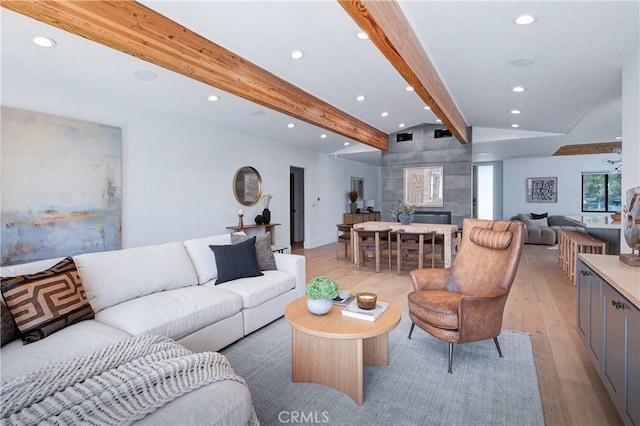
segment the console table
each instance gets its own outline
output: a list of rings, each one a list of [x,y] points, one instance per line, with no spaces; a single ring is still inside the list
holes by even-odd
[[[359,213],[343,213],[343,224],[352,224],[365,222],[370,221],[380,221],[381,215],[380,217],[380,212],[363,212]]]
[[[269,224],[254,224],[241,226],[235,225],[237,226],[228,226],[225,228],[237,232],[254,229],[264,229],[264,232],[270,232],[271,245],[275,245],[275,226],[281,225],[278,223],[271,223]]]

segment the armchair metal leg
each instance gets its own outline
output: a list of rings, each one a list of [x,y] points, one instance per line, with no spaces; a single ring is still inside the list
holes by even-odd
[[[411,339],[411,336],[415,326],[415,323],[412,322],[409,333],[408,338],[409,339]]]
[[[452,374],[452,370],[453,354],[453,343],[449,342],[448,362],[448,373]]]
[[[493,339],[499,354],[499,357],[502,358],[503,358],[503,354],[502,354],[501,350],[497,337],[494,337]]]

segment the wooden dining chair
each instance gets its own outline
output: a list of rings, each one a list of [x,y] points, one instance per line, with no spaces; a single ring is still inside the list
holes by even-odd
[[[366,253],[371,252],[375,252],[376,272],[380,272],[380,261],[382,252],[386,250],[388,251],[388,268],[391,269],[391,254],[390,237],[391,229],[362,230],[353,228],[355,244],[356,246],[354,252],[357,258],[355,259],[356,265],[356,269],[360,271],[360,264],[364,265],[366,257]]]
[[[435,237],[436,233],[434,231],[428,232],[410,232],[402,230],[392,232],[392,236],[395,236],[395,245],[397,256],[397,272],[399,276],[402,272],[403,266],[403,259],[404,255],[412,256],[416,256],[418,265],[418,269],[422,269],[424,258],[426,254],[431,254],[431,268],[435,268]]]
[[[344,246],[344,256],[351,259],[351,252],[349,248],[351,244],[351,233],[353,225],[349,224],[337,224],[336,258],[339,259],[340,255],[340,245],[343,244]]]

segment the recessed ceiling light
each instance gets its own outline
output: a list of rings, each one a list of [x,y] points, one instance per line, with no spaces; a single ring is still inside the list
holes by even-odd
[[[262,117],[266,115],[267,114],[263,111],[259,110],[251,113],[251,116],[254,117]]]
[[[324,139],[328,137],[327,136],[326,134],[322,134],[321,133],[320,138]]]
[[[508,66],[509,65],[513,67],[520,68],[526,67],[534,65],[535,62],[533,60],[529,59],[521,58],[520,58],[512,60],[508,62]]]
[[[618,140],[622,140],[622,138],[623,137],[619,136],[614,139]]]
[[[286,126],[289,128],[294,128],[295,126],[295,124],[294,123],[290,123]]]
[[[432,109],[428,106],[424,106],[424,109],[426,110],[430,110]]]
[[[55,47],[57,44],[54,40],[48,37],[44,36],[37,36],[32,39],[32,42],[36,45],[40,47],[49,48]]]
[[[411,86],[407,86],[405,89],[405,90],[410,92],[414,91],[414,88]]]
[[[536,18],[530,15],[522,15],[515,19],[515,23],[519,25],[528,25],[534,23],[536,20]]]
[[[360,102],[365,100],[365,96],[364,95],[360,95],[358,96],[357,96],[356,100]]]
[[[220,99],[219,96],[215,95],[209,95],[207,99],[212,102],[215,102],[219,100]]]
[[[520,93],[526,91],[526,88],[521,86],[515,86],[517,87],[513,87],[512,91],[515,92]]]
[[[148,71],[139,71],[134,74],[135,78],[141,81],[150,82],[155,80],[159,77],[155,73]]]
[[[347,146],[351,143],[348,142],[344,142],[344,146]]]
[[[476,154],[479,156],[484,156],[488,154],[483,152],[481,153]]]
[[[386,112],[382,112],[381,115],[382,117],[386,117],[388,116],[388,112],[384,111]]]
[[[514,128],[518,128],[521,127],[517,124],[511,124],[511,127]]]
[[[405,127],[405,123],[401,123],[397,126],[400,128],[401,128]]]
[[[442,120],[440,119],[436,119],[437,124],[438,123],[442,123]]]
[[[516,109],[514,109],[509,112],[512,114],[521,114],[521,111]]]
[[[366,32],[362,31],[358,33],[357,33],[356,37],[359,39],[364,40],[368,40],[369,38],[368,34]]]
[[[294,59],[299,59],[303,57],[304,55],[304,53],[302,51],[296,50],[291,53],[291,58]]]

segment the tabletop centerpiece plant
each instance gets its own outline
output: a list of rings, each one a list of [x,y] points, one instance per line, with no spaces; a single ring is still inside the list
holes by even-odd
[[[332,306],[332,301],[339,293],[339,288],[337,282],[325,276],[318,276],[308,283],[305,290],[307,297],[307,306],[310,312],[317,315],[323,315],[329,312]]]
[[[390,210],[393,216],[398,218],[398,219],[403,225],[407,225],[411,223],[413,219],[416,210],[416,206],[412,204],[405,203],[401,201],[398,201],[396,207]]]

